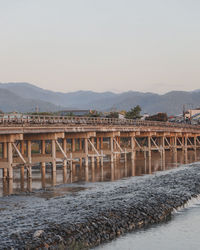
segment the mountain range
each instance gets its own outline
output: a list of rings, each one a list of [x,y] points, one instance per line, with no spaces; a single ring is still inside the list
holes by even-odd
[[[23,112],[33,112],[37,106],[40,111],[54,111],[72,109],[95,109],[100,111],[119,110],[128,110],[139,104],[142,108],[142,112],[151,114],[159,112],[165,112],[170,115],[182,113],[183,105],[187,107],[200,107],[200,90],[190,91],[192,92],[182,91],[172,91],[162,95],[148,92],[147,93],[130,91],[117,94],[112,92],[105,92],[99,93],[91,91],[80,91],[65,93],[52,91],[43,89],[29,83],[0,83],[0,109],[4,112],[10,112],[14,111]]]

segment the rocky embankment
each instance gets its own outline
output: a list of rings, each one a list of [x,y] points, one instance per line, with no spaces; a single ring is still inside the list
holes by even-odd
[[[200,194],[200,164],[193,164],[188,166],[149,176],[135,177],[111,183],[98,183],[88,184],[88,189],[77,193],[60,197],[48,199],[44,199],[33,196],[18,196],[4,197],[0,199],[0,235],[1,249],[49,249],[87,249],[113,239],[127,232],[155,223],[163,221],[170,217],[173,210],[183,205],[192,198]]]

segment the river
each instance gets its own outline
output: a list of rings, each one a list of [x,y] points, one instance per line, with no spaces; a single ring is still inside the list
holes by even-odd
[[[14,168],[14,180],[9,182],[5,180],[0,181],[0,196],[6,196],[12,194],[18,194],[37,190],[42,189],[46,191],[53,191],[54,195],[62,195],[69,191],[66,185],[64,189],[58,185],[76,183],[75,184],[81,183],[85,183],[86,187],[88,182],[101,182],[114,181],[125,178],[135,176],[140,176],[154,173],[154,172],[167,170],[178,166],[186,162],[182,151],[178,151],[177,158],[174,159],[173,153],[169,151],[166,151],[165,161],[162,161],[159,152],[152,152],[152,158],[150,163],[147,156],[146,158],[143,153],[137,151],[136,158],[134,164],[130,159],[125,163],[123,157],[115,163],[111,164],[108,159],[104,159],[103,167],[96,163],[93,165],[89,165],[88,171],[86,171],[85,166],[78,163],[74,163],[71,171],[68,169],[67,173],[63,174],[62,166],[57,166],[56,176],[52,176],[51,167],[47,165],[45,176],[41,171],[40,167],[36,166],[32,168],[32,179],[28,179],[25,174],[23,179],[20,176],[20,168]],[[194,151],[188,151],[188,157],[187,162],[191,163],[195,161]],[[200,153],[198,150],[196,160],[200,160]],[[0,180],[1,178],[2,171],[0,174]]]
[[[61,166],[58,166],[57,174],[52,179],[51,168],[47,167],[46,175],[42,177],[39,166],[33,167],[33,178],[29,181],[25,176],[24,180],[20,180],[20,169],[14,169],[14,180],[7,185],[2,181],[2,196],[0,200],[0,232],[0,241],[5,250],[9,247],[30,246],[34,249],[41,246],[59,244],[60,240],[67,246],[71,244],[83,244],[91,247],[115,238],[116,234],[122,236],[117,239],[99,247],[101,249],[198,249],[199,239],[198,235],[200,206],[199,202],[172,215],[171,220],[166,223],[154,224],[169,218],[173,207],[179,207],[192,197],[199,195],[200,185],[200,172],[199,163],[180,167],[186,161],[184,156],[180,150],[176,159],[171,152],[166,152],[165,162],[161,161],[159,153],[153,153],[151,161],[142,154],[137,154],[136,162],[122,159],[113,164],[105,160],[103,167],[96,164],[90,165],[88,170],[82,165],[74,164],[73,169],[64,176]],[[188,151],[188,163],[200,160],[192,151]],[[133,233],[122,234],[134,228],[139,228],[143,225],[153,225],[147,229],[136,229]],[[39,231],[43,233],[41,237],[35,239],[34,234]],[[175,170],[164,171],[175,167]],[[19,195],[7,196],[12,193]],[[74,241],[75,237],[79,241]],[[198,150],[197,155],[200,155]]]
[[[191,204],[186,208],[184,208],[173,214],[171,219],[167,222],[152,226],[146,229],[141,229],[135,232],[127,234],[115,240],[96,248],[96,250],[159,250],[200,250],[200,236],[199,238],[200,230],[200,200],[195,200],[193,204]]]

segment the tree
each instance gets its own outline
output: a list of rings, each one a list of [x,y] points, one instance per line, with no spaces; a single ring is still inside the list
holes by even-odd
[[[95,110],[91,110],[89,114],[86,116],[91,117],[100,117],[103,115],[101,113]]]
[[[141,117],[140,113],[142,109],[141,108],[138,104],[137,106],[136,106],[130,110],[131,111],[126,112],[125,117],[127,119],[137,119],[141,118]]]
[[[168,121],[168,117],[166,113],[158,113],[156,114],[148,117],[147,116],[145,120],[156,121],[161,121],[165,122]]]
[[[111,112],[105,117],[110,118],[119,118],[119,113],[117,112]]]

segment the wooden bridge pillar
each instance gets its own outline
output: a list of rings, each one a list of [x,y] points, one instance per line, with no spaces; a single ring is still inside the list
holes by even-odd
[[[175,134],[173,142],[173,153],[174,163],[177,164],[177,137]]]
[[[114,151],[114,142],[113,137],[110,137],[110,143],[111,157],[111,162],[115,161],[114,160],[114,153],[113,155]]]
[[[82,138],[80,138],[79,141],[79,150],[82,151]]]
[[[162,158],[161,156],[162,160],[162,168],[164,171],[165,167],[165,138],[163,135],[161,138],[161,154]]]
[[[45,149],[45,140],[42,140],[41,143],[41,154],[44,155],[45,155],[46,151],[45,153],[46,150]],[[45,171],[46,165],[45,161],[44,163],[43,161],[41,164],[42,171]]]
[[[103,141],[103,137],[100,137],[100,147],[102,151],[104,148]]]
[[[185,134],[184,141],[184,160],[187,165],[188,162],[188,136],[189,135]]]
[[[3,168],[3,177],[5,180],[8,176],[8,169],[7,168]]]
[[[8,177],[9,175],[9,179],[13,179],[13,165],[12,167],[13,163],[13,156],[12,143],[10,142],[8,142],[8,168],[9,172]]]
[[[197,137],[198,136],[194,135],[194,156],[196,162],[197,160]]]
[[[85,164],[87,168],[88,166],[88,140],[86,137],[84,140],[84,144],[85,158]]]
[[[27,181],[27,188],[29,192],[32,192],[32,178],[29,178]]]
[[[3,144],[3,158],[6,159],[8,158],[8,151],[7,144],[5,141]],[[7,177],[8,173],[8,169],[6,168],[4,168],[3,171],[3,178],[7,178],[8,176]]]
[[[7,143],[8,142],[4,142],[3,145],[3,158],[6,159],[7,159],[8,155],[8,150],[7,146],[8,148]]]
[[[32,161],[32,154],[31,156],[32,149],[31,144],[31,140],[28,140],[27,143],[27,149],[28,163],[29,164],[27,173],[28,177],[28,178],[32,178],[32,165],[31,167]]]
[[[148,136],[148,155],[150,159],[151,157],[151,136]]]
[[[95,160],[94,156],[91,156],[91,160],[92,164],[96,161]],[[91,142],[94,146],[94,137],[91,138]],[[94,149],[92,147],[92,152],[94,152]]]
[[[173,139],[173,149],[174,153],[177,153],[177,136],[174,136]]]
[[[21,166],[20,169],[20,181],[21,191],[24,191],[24,166]]]
[[[72,138],[72,152],[75,152],[76,146],[76,142],[75,138]]]
[[[98,151],[100,148],[100,141],[98,137],[96,139],[96,145]]]
[[[52,172],[52,186],[55,186],[56,184],[56,180],[57,182],[56,177],[56,171],[54,172]]]
[[[23,156],[25,153],[25,141],[23,139],[20,143],[21,153]]]
[[[31,154],[32,149],[31,144],[31,140],[28,140],[27,143],[27,152],[28,156],[27,154],[28,158],[28,163],[31,164],[32,163]]]
[[[135,147],[136,145],[134,137],[132,135],[131,140],[131,159],[134,160],[135,160],[136,152]]]
[[[131,164],[132,164],[131,167],[131,176],[135,176],[136,174],[136,166],[135,159],[132,159]]]
[[[45,183],[46,173],[45,168],[42,167],[41,172],[42,188],[45,188]]]
[[[65,138],[63,140],[63,150],[66,154],[67,150],[67,142]],[[63,164],[63,171],[65,174],[67,166],[67,161],[68,160],[64,159]]]
[[[85,170],[85,181],[88,182],[89,180],[89,172],[88,165],[86,165]]]
[[[56,172],[56,143],[55,139],[52,139],[52,171],[53,173]]]
[[[21,181],[24,185],[24,166],[21,166],[20,169],[20,175]],[[24,186],[23,184],[22,186]]]
[[[68,160],[64,159],[63,164],[63,183],[66,183],[67,181],[67,161]],[[66,138],[63,138],[63,150],[66,154],[67,152],[67,142]]]
[[[93,161],[91,165],[92,171],[92,182],[95,182],[95,162]]]

